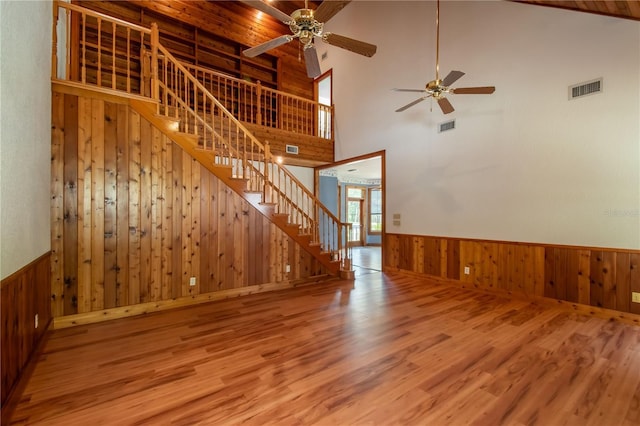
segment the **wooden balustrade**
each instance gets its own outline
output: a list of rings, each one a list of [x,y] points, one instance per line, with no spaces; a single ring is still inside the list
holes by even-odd
[[[332,139],[332,124],[333,107],[321,104],[317,102],[263,86],[259,81],[255,83],[236,78],[191,64],[183,64],[207,89],[216,98],[241,121],[264,126],[311,136],[316,136],[326,139]]]
[[[145,90],[142,60],[145,51],[151,44],[151,29],[140,26],[68,3],[55,1],[53,14],[52,77],[110,89],[122,91],[132,94],[148,95]],[[58,58],[57,52],[58,48],[57,29],[62,28],[61,33],[66,34],[66,57]],[[63,59],[65,64],[65,76],[58,75],[58,62]]]

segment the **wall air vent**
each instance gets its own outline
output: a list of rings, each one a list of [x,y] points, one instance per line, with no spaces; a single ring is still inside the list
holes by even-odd
[[[286,152],[287,154],[291,154],[298,155],[299,151],[299,147],[298,146],[290,145],[286,145]]]
[[[603,82],[603,78],[598,79],[573,85],[569,87],[569,100],[570,100],[589,95],[600,93],[602,92]]]
[[[455,129],[455,120],[451,120],[439,124],[439,129],[438,131],[439,133]]]

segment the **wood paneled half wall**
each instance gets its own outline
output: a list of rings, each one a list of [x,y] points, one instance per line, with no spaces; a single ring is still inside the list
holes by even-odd
[[[386,234],[384,266],[389,270],[401,270],[459,281],[479,289],[508,291],[529,296],[546,297],[564,301],[636,314],[640,314],[640,303],[632,303],[632,292],[640,292],[640,250],[630,250],[488,241],[399,234]]]
[[[325,274],[324,268],[289,237],[131,108],[125,99],[101,99],[97,93],[91,97],[54,91],[52,98],[52,205],[52,310],[54,317],[58,317],[183,298],[196,298],[205,294],[266,284],[290,285],[294,282]]]
[[[7,410],[12,410],[6,404],[18,385],[33,354],[46,332],[52,319],[49,300],[50,296],[50,253],[46,253],[10,276],[1,281],[1,303],[0,307],[1,327],[1,393],[2,417],[4,422]],[[35,318],[38,314],[38,324],[36,325]]]

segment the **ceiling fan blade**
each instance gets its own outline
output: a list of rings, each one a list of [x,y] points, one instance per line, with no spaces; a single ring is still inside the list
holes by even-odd
[[[307,71],[308,78],[315,78],[321,75],[321,71],[318,59],[316,50],[314,46],[309,47],[304,49],[305,62]]]
[[[442,85],[446,87],[450,86],[452,84],[460,78],[465,75],[465,73],[460,71],[458,71],[452,70],[442,81]]]
[[[315,11],[314,16],[316,20],[323,23],[328,21],[347,5],[352,0],[337,1],[339,0],[334,1],[324,0],[318,7]]]
[[[405,89],[395,88],[391,90],[402,92],[427,92],[423,89]]]
[[[293,20],[290,16],[270,5],[261,1],[255,0],[239,0],[243,3],[246,4],[279,20],[285,24]]]
[[[335,46],[369,57],[373,56],[376,52],[377,48],[375,45],[364,42],[357,40],[344,36],[331,33],[325,33],[322,37],[323,41]]]
[[[494,93],[496,87],[492,86],[488,86],[486,87],[472,87],[464,88],[450,89],[450,93],[457,94],[490,94]]]
[[[444,114],[448,114],[454,111],[453,107],[447,98],[442,97],[438,99],[438,104]]]
[[[284,35],[277,38],[268,41],[251,48],[244,50],[243,54],[248,57],[254,57],[274,48],[278,47],[291,41],[294,37],[290,35]]]
[[[429,97],[430,96],[426,96],[419,98],[412,102],[402,107],[394,111],[396,112],[401,112],[423,101]]]

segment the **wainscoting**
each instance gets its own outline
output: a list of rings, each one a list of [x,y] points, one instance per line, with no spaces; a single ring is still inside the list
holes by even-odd
[[[629,250],[562,246],[474,240],[397,234],[386,234],[384,267],[461,281],[479,289],[496,289],[534,296],[544,297],[630,313],[640,314],[640,303],[631,303],[631,292],[640,292],[640,250]]]
[[[4,420],[6,410],[11,408],[6,405],[8,400],[18,385],[36,348],[46,332],[52,319],[49,300],[50,294],[50,253],[46,253],[10,276],[1,281],[1,299],[0,312],[2,332],[1,337],[1,386],[2,416]],[[35,314],[38,314],[38,328],[35,328]]]

